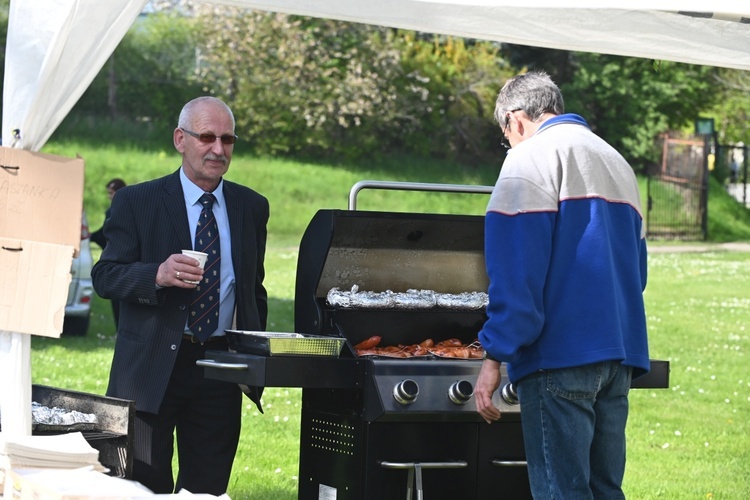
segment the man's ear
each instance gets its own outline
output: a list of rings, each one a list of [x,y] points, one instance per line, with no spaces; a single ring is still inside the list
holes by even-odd
[[[519,136],[524,137],[524,131],[525,129],[524,124],[524,120],[517,117],[516,118],[515,117],[516,121],[517,132]]]
[[[173,140],[175,148],[179,153],[184,153],[184,149],[185,133],[179,128],[175,128],[173,135]]]

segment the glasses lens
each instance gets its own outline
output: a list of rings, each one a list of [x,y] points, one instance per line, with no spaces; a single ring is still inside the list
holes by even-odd
[[[236,142],[237,137],[233,135],[226,134],[218,137],[224,145],[230,145]],[[199,138],[202,142],[207,143],[212,143],[216,141],[217,136],[213,134],[201,134]]]
[[[215,142],[217,136],[213,134],[203,133],[205,134],[199,134],[197,137],[201,142],[209,144]]]
[[[200,141],[207,144],[212,144],[216,141],[217,137],[221,140],[222,144],[227,145],[231,145],[235,143],[237,139],[237,135],[226,134],[219,136],[212,134],[206,133],[200,134],[196,134],[189,131],[185,131],[187,132],[195,137]]]
[[[503,135],[501,139],[502,146],[506,148],[506,149],[510,149],[511,145],[510,146],[509,140],[507,136],[509,130],[509,126],[510,124],[508,120],[508,118],[506,118],[506,124],[503,131]]]

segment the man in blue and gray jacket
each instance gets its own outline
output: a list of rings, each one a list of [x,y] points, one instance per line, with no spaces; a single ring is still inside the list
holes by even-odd
[[[489,424],[501,417],[490,399],[500,383],[500,362],[506,362],[509,378],[515,384],[520,400],[522,424],[532,493],[536,499],[624,498],[621,487],[625,466],[625,431],[628,412],[628,392],[632,378],[646,373],[650,368],[643,294],[647,278],[647,257],[644,226],[636,176],[624,157],[591,131],[583,117],[565,113],[561,91],[544,72],[531,72],[509,79],[498,96],[495,116],[510,147],[487,209],[485,255],[489,281],[488,319],[478,336],[486,352],[475,390],[478,411]]]

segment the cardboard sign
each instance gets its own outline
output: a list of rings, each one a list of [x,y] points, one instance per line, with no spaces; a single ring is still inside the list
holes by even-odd
[[[84,161],[80,158],[75,159],[31,152],[14,148],[0,147],[0,237],[71,246],[75,248],[76,255],[80,248],[81,220],[83,207]]]
[[[71,279],[70,270],[73,257],[80,250],[81,224],[83,197],[84,161],[80,158],[72,159],[0,146],[0,330],[30,334],[59,337],[62,330],[66,300]]]
[[[72,246],[59,245],[25,240],[14,240],[0,237],[0,330],[55,337],[59,337],[62,331],[66,300],[71,279],[70,269],[74,250]]]

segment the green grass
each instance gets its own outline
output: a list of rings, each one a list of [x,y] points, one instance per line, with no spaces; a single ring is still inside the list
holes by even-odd
[[[349,189],[360,180],[373,180],[494,185],[500,165],[489,165],[482,167],[463,167],[447,162],[411,158],[388,161],[379,160],[355,165],[333,165],[249,157],[236,152],[226,178],[249,186],[268,197],[271,208],[271,217],[269,221],[269,246],[296,246],[312,216],[321,208],[348,208]],[[169,143],[161,150],[156,149],[140,150],[122,146],[96,146],[81,142],[50,143],[43,149],[46,153],[70,156],[80,155],[85,161],[85,189],[84,204],[91,228],[101,227],[109,201],[106,195],[105,185],[112,178],[119,177],[129,184],[145,181],[174,172],[180,166],[180,158]],[[366,189],[358,197],[358,208],[364,210],[444,212],[483,214],[489,197],[481,194],[414,193]]]
[[[625,485],[629,499],[750,499],[749,469],[750,459],[750,374],[745,353],[750,347],[747,327],[750,323],[750,253],[718,253],[651,254],[649,284],[646,295],[650,333],[651,357],[671,361],[671,388],[659,390],[638,390],[632,392],[628,439],[628,462]],[[348,191],[355,182],[365,179],[493,185],[499,167],[488,166],[469,169],[441,162],[414,159],[359,165],[328,165],[244,157],[237,154],[227,177],[252,187],[269,197],[271,204],[266,284],[270,297],[269,330],[292,331],[294,287],[298,242],[309,220],[318,208],[347,208]],[[228,494],[232,499],[296,499],[301,391],[294,388],[267,388],[263,398],[265,415],[260,415],[250,401],[246,400],[240,445]],[[96,297],[89,336],[82,338],[32,338],[32,382],[98,394],[105,392],[115,335],[109,302]],[[178,167],[179,159],[166,144],[164,151],[127,149],[67,142],[50,144],[44,152],[69,156],[80,153],[86,161],[86,193],[84,202],[92,228],[100,226],[107,203],[104,185],[112,177],[123,177],[129,184],[170,173]],[[369,210],[483,213],[486,196],[369,191],[361,192],[358,208]],[[709,206],[709,233],[718,224],[723,224],[719,241],[750,240],[750,214],[712,185]]]
[[[649,327],[651,358],[669,359],[671,365],[670,390],[633,390],[631,398],[631,414],[628,430],[628,466],[625,486],[629,497],[640,499],[697,499],[701,498],[734,499],[750,498],[750,482],[747,477],[750,457],[750,375],[746,353],[750,347],[750,285],[747,278],[750,272],[750,253],[716,253],[652,254],[649,261],[649,284],[645,295]]]
[[[630,499],[750,499],[750,483],[747,479],[747,465],[750,461],[750,376],[747,369],[748,360],[750,313],[750,253],[697,253],[651,254],[650,275],[646,296],[652,358],[671,361],[670,389],[632,391],[628,431],[628,460],[625,489]],[[235,499],[296,499],[301,390],[292,388],[268,388],[263,396],[265,415],[260,415],[248,399],[244,412],[242,436],[228,495]],[[32,338],[32,372],[34,382],[93,393],[104,393],[114,339],[109,303],[96,298],[90,334],[85,338],[52,339],[39,337]],[[288,330],[293,327],[292,306],[296,249],[272,248],[268,256],[268,287],[274,291],[271,304],[269,329]]]

